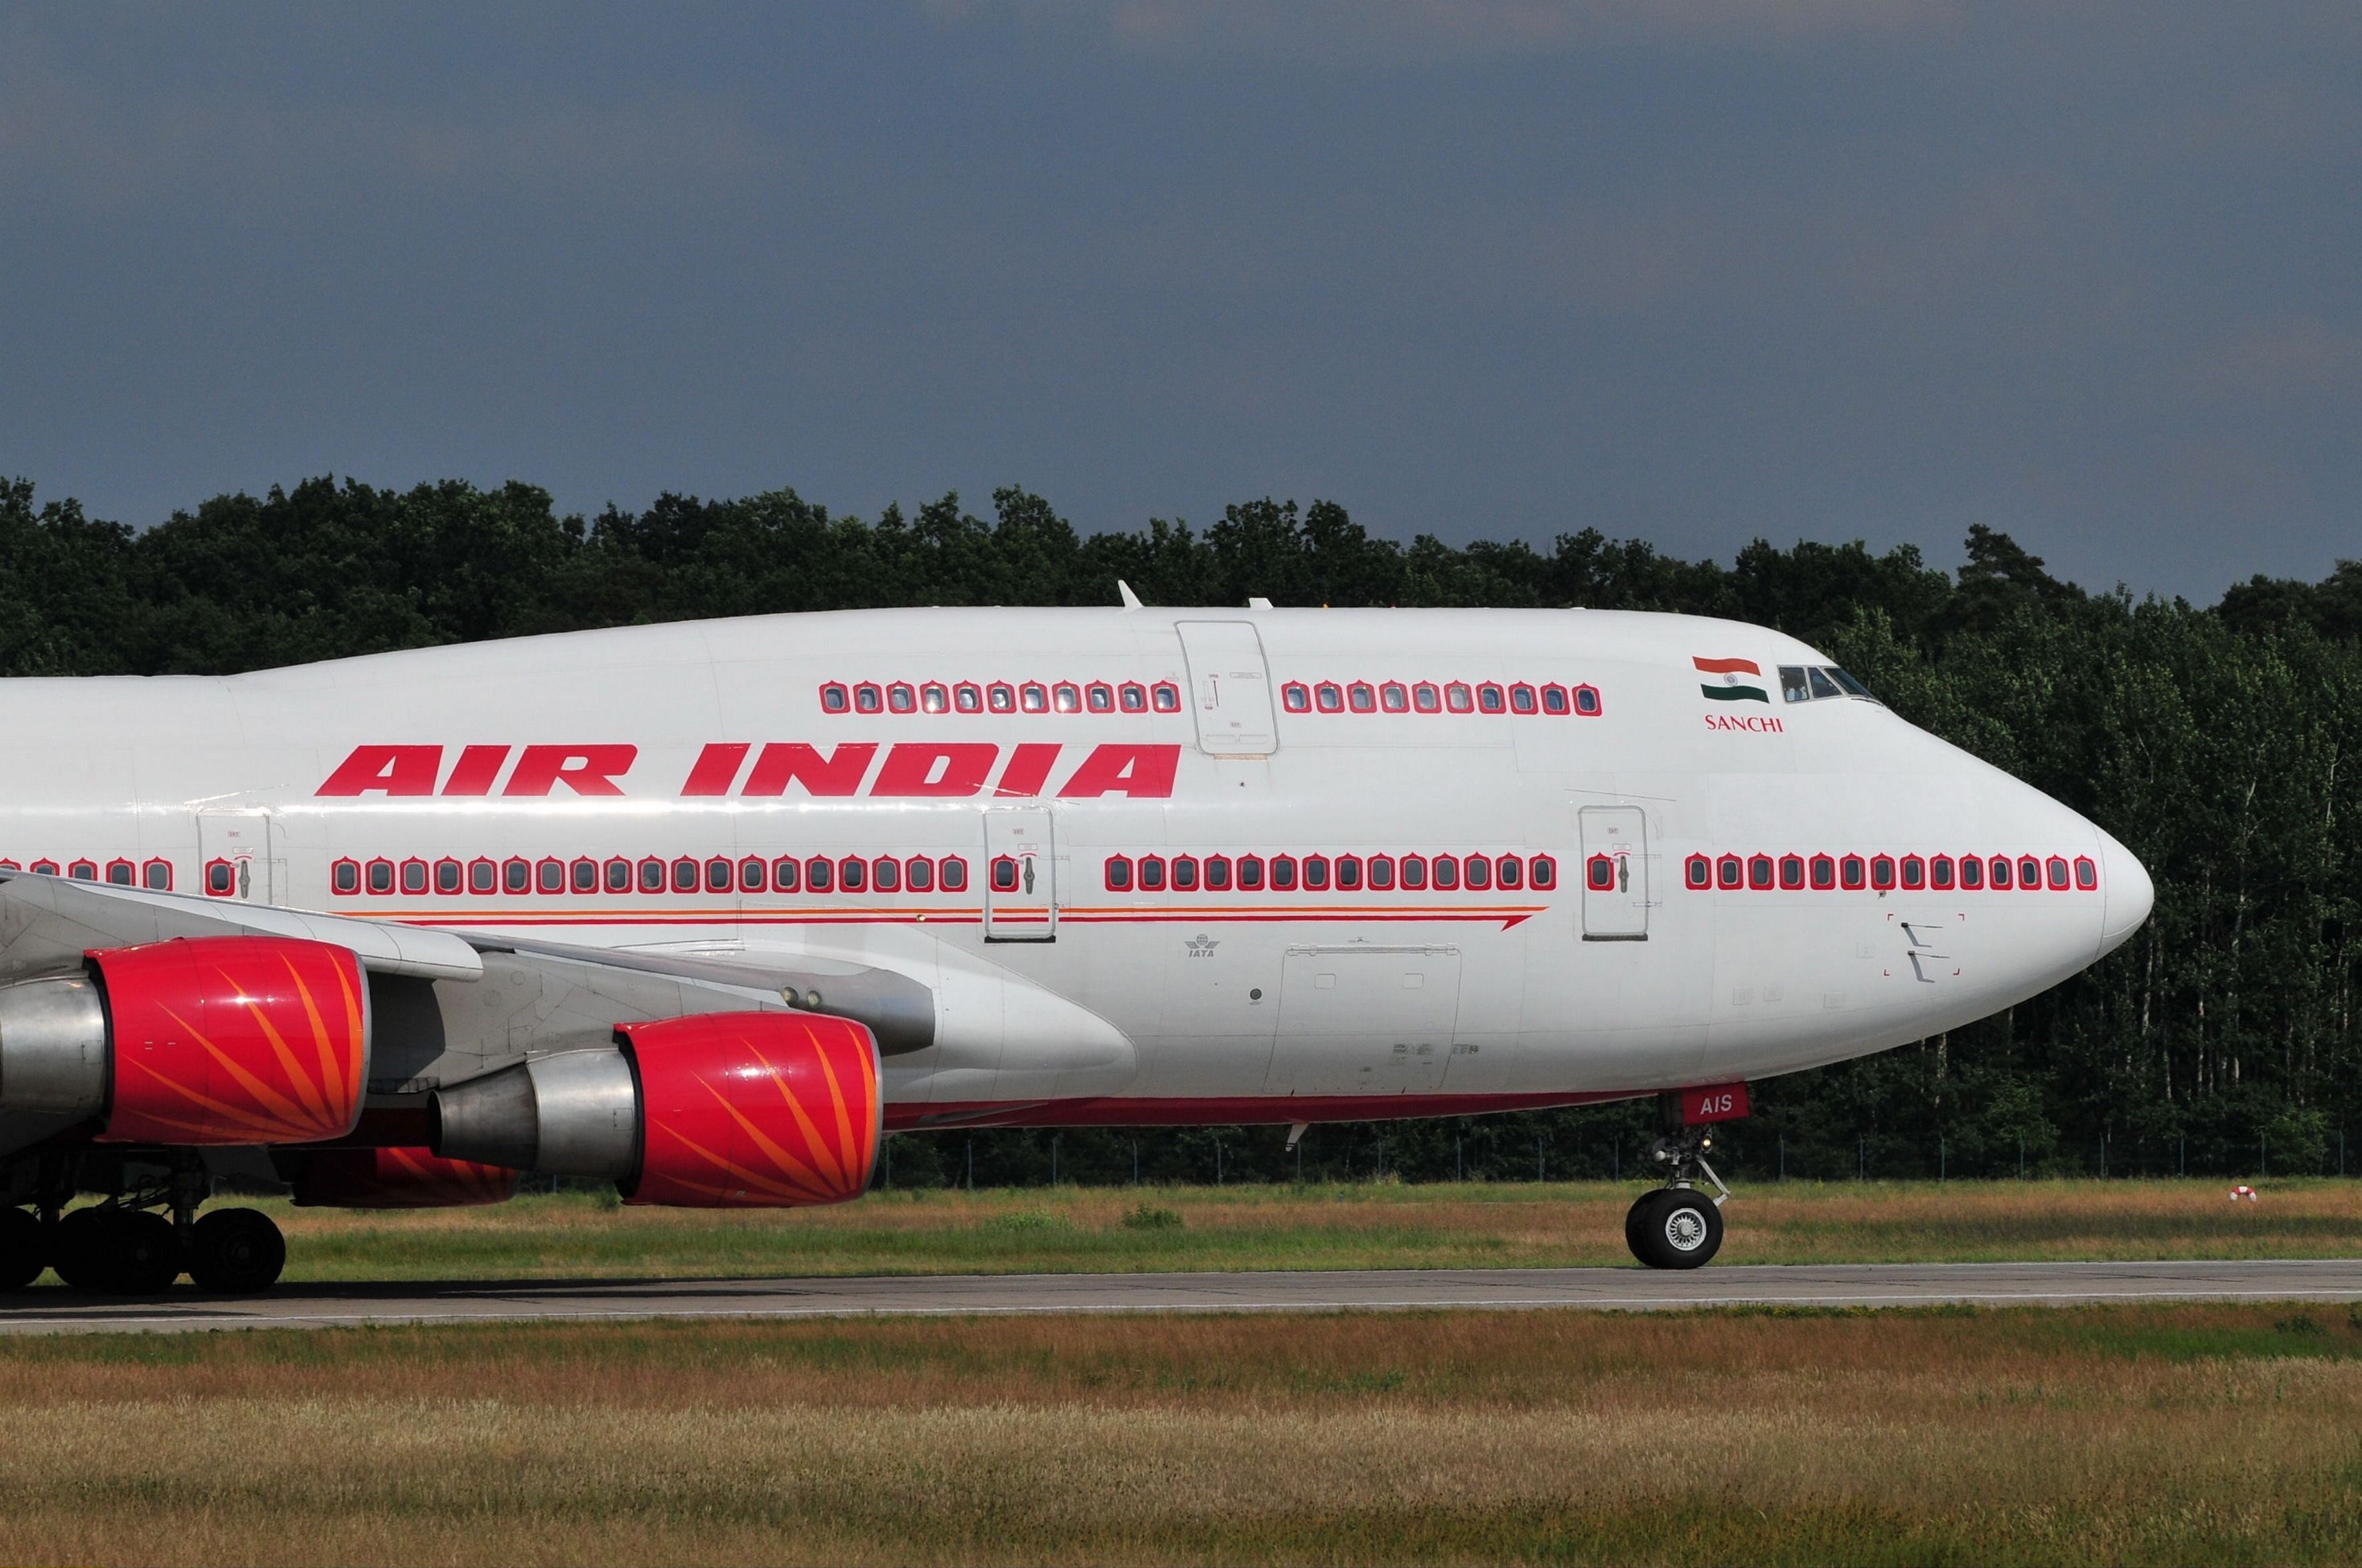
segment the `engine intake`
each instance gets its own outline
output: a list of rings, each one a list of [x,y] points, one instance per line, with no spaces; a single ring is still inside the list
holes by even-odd
[[[369,1060],[368,994],[357,955],[347,948],[306,940],[244,936],[188,938],[85,954],[85,974],[31,980],[0,988],[0,1108],[104,1119],[101,1142],[194,1145],[301,1143],[336,1139],[352,1132],[360,1112]]]
[[[684,1207],[794,1207],[844,1202],[866,1191],[879,1149],[883,1110],[877,1045],[868,1029],[847,1019],[809,1014],[745,1012],[699,1015],[618,1026],[616,1049],[561,1053],[436,1092],[430,1101],[433,1152],[439,1156],[566,1175],[613,1177],[628,1203]]]

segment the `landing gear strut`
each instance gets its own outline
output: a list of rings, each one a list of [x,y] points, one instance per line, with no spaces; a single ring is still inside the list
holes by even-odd
[[[1717,1253],[1725,1231],[1719,1206],[1730,1194],[1705,1156],[1714,1143],[1712,1126],[1699,1126],[1657,1139],[1648,1147],[1643,1160],[1664,1175],[1667,1185],[1643,1194],[1628,1211],[1626,1225],[1628,1245],[1639,1263],[1652,1268],[1688,1269],[1702,1266]],[[1712,1185],[1712,1197],[1700,1187],[1701,1181]]]

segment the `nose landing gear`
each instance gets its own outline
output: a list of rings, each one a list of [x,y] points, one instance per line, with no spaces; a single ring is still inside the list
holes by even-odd
[[[1704,1265],[1716,1254],[1725,1231],[1719,1206],[1730,1193],[1705,1156],[1714,1143],[1712,1127],[1700,1125],[1655,1140],[1643,1155],[1650,1166],[1663,1171],[1667,1185],[1643,1194],[1628,1210],[1625,1228],[1628,1247],[1639,1263],[1654,1269],[1690,1269]],[[1700,1181],[1712,1184],[1712,1197],[1701,1188]]]

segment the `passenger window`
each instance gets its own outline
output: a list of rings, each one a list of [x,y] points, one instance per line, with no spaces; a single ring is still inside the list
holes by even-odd
[[[1105,888],[1111,891],[1130,891],[1133,881],[1131,862],[1128,857],[1120,856],[1109,856],[1104,864],[1103,877]]]
[[[1866,887],[1867,874],[1867,865],[1863,858],[1858,856],[1848,856],[1840,862],[1840,879],[1843,888],[1848,890],[1859,890]]]
[[[1742,862],[1739,857],[1734,855],[1726,855],[1717,862],[1716,878],[1718,887],[1724,889],[1738,889],[1743,884],[1744,874]]]
[[[1376,708],[1375,690],[1370,683],[1358,681],[1352,684],[1348,690],[1348,701],[1351,711],[1361,713],[1374,712]]]
[[[953,893],[964,891],[967,886],[968,877],[967,867],[964,857],[945,856],[938,862],[940,886],[944,891]]]
[[[806,891],[812,894],[826,894],[832,892],[834,886],[833,863],[825,856],[812,856],[806,861],[803,867]]]
[[[1472,689],[1464,682],[1451,682],[1444,689],[1445,704],[1448,711],[1454,712],[1468,712],[1473,710],[1473,700]]]
[[[1048,711],[1048,691],[1046,686],[1039,682],[1026,682],[1020,688],[1019,696],[1020,707],[1022,712],[1030,713],[1041,713]]]
[[[1120,710],[1125,712],[1145,712],[1148,708],[1148,695],[1145,687],[1137,682],[1126,682],[1119,690],[1119,699]]]
[[[1535,690],[1531,686],[1520,683],[1511,685],[1508,690],[1510,710],[1514,712],[1521,714],[1532,714],[1538,712],[1539,706]]]
[[[953,689],[954,708],[956,712],[974,714],[983,710],[983,690],[975,682],[961,682]]]
[[[553,857],[546,857],[536,863],[535,873],[538,891],[546,895],[561,893],[565,890],[567,872],[564,863]]]
[[[1999,890],[2008,890],[2012,885],[2012,863],[2007,856],[1992,856],[1989,864],[1991,888]]]
[[[1080,712],[1082,705],[1080,689],[1074,682],[1060,682],[1054,689],[1054,711],[1065,713]]]
[[[1585,863],[1586,889],[1596,891],[1612,891],[1616,879],[1612,857],[1605,854],[1594,854]],[[1727,886],[1737,887],[1734,864],[1734,875]]]
[[[909,890],[914,893],[926,893],[933,891],[935,884],[935,867],[933,860],[924,856],[908,857],[905,867],[905,882]]]
[[[1871,862],[1871,879],[1873,888],[1880,890],[1892,890],[1896,885],[1896,867],[1893,857],[1882,855],[1874,857]]]
[[[1343,699],[1341,688],[1337,682],[1320,682],[1315,689],[1316,706],[1319,712],[1332,713],[1343,711]]]
[[[881,711],[883,704],[881,689],[874,683],[862,683],[854,688],[855,709],[857,712],[875,713]]]
[[[1316,855],[1306,856],[1302,864],[1302,884],[1307,890],[1326,890],[1330,885],[1330,862],[1324,856]]]
[[[940,714],[948,712],[950,704],[948,689],[943,684],[938,682],[930,682],[921,687],[920,699],[922,711],[933,714]]]
[[[1199,864],[1194,856],[1181,856],[1174,858],[1171,867],[1171,886],[1175,891],[1195,891],[1198,886]]]
[[[479,895],[490,895],[497,890],[497,870],[493,862],[488,858],[478,858],[469,862],[468,872],[469,892]]]
[[[1556,869],[1554,857],[1545,855],[1532,857],[1529,867],[1531,887],[1538,891],[1553,890],[1556,885]]]
[[[1497,683],[1486,682],[1477,688],[1478,709],[1486,713],[1498,713],[1505,711],[1506,703],[1503,690]]]
[[[1225,891],[1231,889],[1232,879],[1232,864],[1229,857],[1222,856],[1212,856],[1206,859],[1204,867],[1204,885],[1209,891]]]
[[[1832,890],[1837,886],[1837,865],[1834,858],[1827,855],[1817,855],[1811,858],[1809,865],[1811,887],[1817,890]]]
[[[1014,687],[1005,682],[995,682],[987,688],[987,704],[989,711],[996,713],[1013,712],[1016,709],[1016,696]]]
[[[1395,863],[1391,856],[1380,855],[1370,856],[1367,865],[1367,886],[1374,890],[1383,891],[1392,889],[1395,885]]]
[[[901,889],[901,866],[898,859],[889,856],[875,857],[870,867],[871,885],[874,890],[881,894],[899,893]]]
[[[589,858],[578,858],[571,863],[572,891],[581,894],[597,893],[600,884],[600,868],[598,861]]]
[[[1162,856],[1142,856],[1139,864],[1139,886],[1144,891],[1163,891],[1166,885],[1166,864]],[[997,888],[1001,886],[999,865],[996,862],[995,879]],[[1016,867],[1012,860],[1010,864],[1012,878]],[[1011,880],[1006,885],[1012,889],[1016,884]]]
[[[1249,855],[1239,857],[1237,867],[1238,887],[1244,891],[1259,891],[1264,885],[1264,862],[1259,856]]]
[[[746,857],[742,860],[739,867],[739,882],[742,892],[759,893],[767,890],[767,863],[760,857]]]
[[[820,690],[821,701],[823,712],[830,713],[843,713],[850,708],[849,696],[846,687],[837,683],[829,683],[822,686]]]
[[[1302,682],[1288,682],[1282,687],[1283,709],[1291,712],[1306,712],[1311,711],[1311,700],[1309,688]]]
[[[1706,889],[1712,885],[1712,874],[1711,862],[1706,856],[1694,854],[1686,858],[1684,874],[1687,886],[1694,889]]]
[[[1570,712],[1571,705],[1564,689],[1555,684],[1548,684],[1540,689],[1541,706],[1544,712],[1551,715],[1563,716]]]
[[[135,884],[136,869],[132,863],[125,859],[110,860],[105,868],[105,879],[109,884],[129,887]]]
[[[800,862],[791,856],[775,858],[771,868],[774,890],[784,895],[799,892],[801,881]]]
[[[1290,891],[1296,889],[1297,881],[1297,865],[1293,856],[1274,856],[1270,864],[1270,885],[1275,891]]]
[[[904,682],[895,682],[888,688],[888,707],[891,712],[907,714],[916,710],[915,693],[911,686]]]
[[[150,890],[170,891],[172,885],[172,868],[170,861],[159,858],[147,861],[142,867],[144,887]]]
[[[1929,879],[1931,887],[1937,890],[1948,890],[1954,887],[1954,862],[1949,856],[1936,856],[1929,861]]]
[[[231,865],[227,860],[216,859],[206,863],[204,878],[206,894],[213,897],[227,897],[234,891],[235,875]],[[56,863],[36,860],[29,868],[38,874],[56,875]]]
[[[990,865],[990,879],[992,889],[999,891],[1011,891],[1016,889],[1018,880],[1018,867],[1014,858],[1003,856],[995,857]],[[1142,868],[1142,886],[1147,886],[1146,865],[1143,861]]]
[[[1463,879],[1465,887],[1472,890],[1487,890],[1492,887],[1491,861],[1485,856],[1471,856],[1466,858],[1463,867]]]
[[[1409,700],[1407,688],[1402,682],[1391,681],[1383,684],[1379,689],[1380,705],[1383,711],[1392,713],[1399,713],[1408,711]]]
[[[369,891],[374,895],[383,895],[392,892],[393,885],[393,868],[391,862],[383,859],[373,859],[367,867]]]
[[[1802,856],[1789,855],[1780,860],[1779,878],[1781,889],[1787,890],[1799,890],[1805,887],[1805,866]]]
[[[2078,857],[2074,864],[2076,887],[2081,890],[2094,890],[2099,886],[2095,863],[2088,857]]]
[[[671,867],[671,890],[677,893],[693,893],[699,890],[701,878],[699,863],[693,858],[684,856],[673,860]]]
[[[728,893],[734,889],[734,869],[731,860],[722,857],[715,857],[707,861],[704,871],[704,888],[708,893]]]
[[[1580,716],[1598,716],[1603,711],[1602,699],[1597,690],[1591,685],[1584,684],[1573,688],[1573,696],[1576,713]]]
[[[94,881],[98,879],[98,867],[94,862],[87,859],[77,859],[69,865],[67,874],[71,879]]]
[[[1959,864],[1960,885],[1964,889],[1978,890],[1982,889],[1984,881],[1984,862],[1978,856],[1962,856]]]
[[[1901,878],[1903,887],[1907,889],[1917,889],[1925,885],[1925,861],[1917,856],[1904,856],[1901,863]]]
[[[1774,885],[1774,866],[1771,856],[1757,855],[1749,858],[1748,868],[1749,888],[1755,890],[1770,890]]]
[[[1428,887],[1428,866],[1425,857],[1415,855],[1407,855],[1402,857],[1400,864],[1400,885],[1407,890],[1422,890]]]
[[[1418,682],[1412,689],[1412,702],[1414,711],[1424,713],[1433,713],[1440,711],[1441,701],[1440,689],[1433,683]]]
[[[1791,703],[1810,701],[1811,693],[1807,688],[1805,667],[1780,667],[1778,671],[1783,700]]]
[[[2018,872],[2021,890],[2038,890],[2042,884],[2042,869],[2039,860],[2030,856],[2021,859],[2018,864]]]
[[[1170,680],[1158,683],[1151,690],[1154,710],[1160,712],[1179,712],[1182,707],[1178,684]]]
[[[1524,864],[1520,857],[1514,856],[1504,856],[1498,858],[1495,867],[1496,885],[1504,890],[1518,890],[1522,886]]]
[[[1096,713],[1108,713],[1115,711],[1115,697],[1113,688],[1103,682],[1094,682],[1087,690],[1087,704],[1089,712]]]
[[[349,859],[338,859],[332,865],[332,890],[338,895],[354,895],[359,892],[360,884],[360,871],[358,863]]]
[[[2045,862],[2047,885],[2052,890],[2066,890],[2069,885],[2068,864],[2063,857],[2052,856]]]
[[[423,860],[407,859],[401,866],[401,883],[404,894],[414,896],[425,893],[428,886],[428,867]]]
[[[838,885],[841,891],[846,893],[861,893],[868,890],[867,867],[866,862],[858,856],[844,856],[838,865]]]
[[[522,857],[512,857],[502,863],[502,889],[505,893],[513,895],[525,894],[531,890],[532,869],[529,863]]]
[[[638,862],[638,888],[643,894],[660,894],[666,889],[666,867],[663,860],[654,857],[646,857]]]
[[[1459,862],[1452,856],[1440,855],[1434,857],[1432,864],[1432,885],[1438,891],[1456,890],[1459,886]]]

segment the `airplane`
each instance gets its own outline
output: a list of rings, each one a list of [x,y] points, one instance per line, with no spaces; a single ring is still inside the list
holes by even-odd
[[[612,1181],[628,1204],[779,1208],[851,1200],[867,1188],[886,1132],[995,1126],[1285,1125],[1484,1113],[1656,1097],[1665,1120],[1626,1240],[1643,1264],[1697,1267],[1724,1236],[1714,1130],[1749,1111],[1749,1083],[1926,1038],[2020,1002],[2098,961],[2147,918],[2152,882],[2125,846],[2063,804],[1904,721],[1830,657],[1783,633],[1726,620],[1614,611],[1148,609],[1125,586],[1120,609],[941,608],[790,614],[636,626],[404,651],[233,676],[0,680],[0,1286],[23,1287],[48,1267],[87,1289],[260,1291],[284,1266],[285,1240],[259,1209],[204,1207],[218,1191],[282,1190],[300,1204],[407,1208],[501,1201],[525,1171]]]

